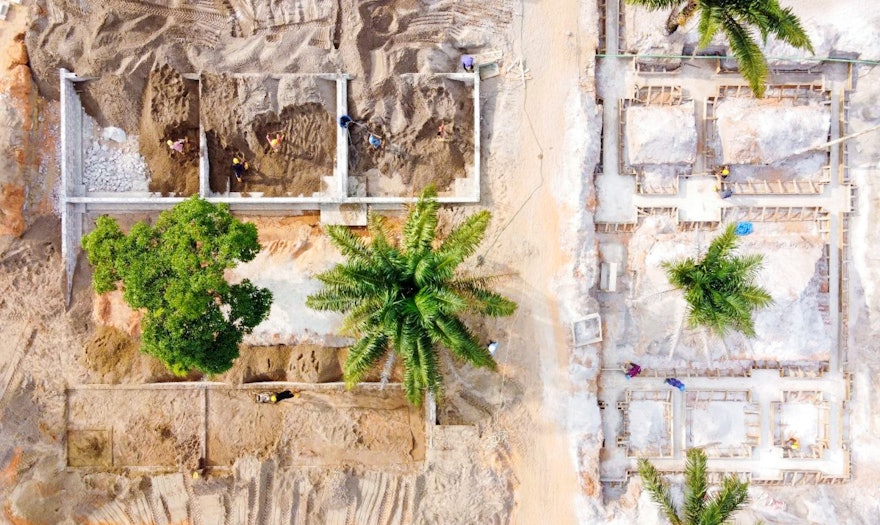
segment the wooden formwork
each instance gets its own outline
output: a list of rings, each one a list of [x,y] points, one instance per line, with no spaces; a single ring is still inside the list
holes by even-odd
[[[607,50],[606,39],[606,23],[607,15],[606,11],[607,9],[606,0],[597,0],[598,28],[598,39],[596,53],[599,54],[605,54]]]
[[[839,122],[841,138],[847,136],[849,132],[850,96],[850,90],[845,89],[840,103],[841,104]],[[844,141],[837,146],[840,148],[840,158],[839,181],[842,185],[850,183],[848,141]]]
[[[740,182],[722,182],[724,188],[733,190],[734,194],[741,195],[760,195],[779,194],[802,195],[815,195],[822,194],[826,185],[830,182],[830,166],[823,166],[822,171],[822,175],[819,180],[771,180],[773,181],[764,180]]]
[[[841,234],[840,255],[840,272],[839,305],[840,309],[839,316],[839,322],[840,332],[838,338],[839,366],[844,370],[848,370],[849,330],[849,303],[850,271],[849,239],[850,233],[849,229],[850,225],[850,219],[848,214],[841,214],[840,219]]]
[[[640,191],[638,176],[641,172],[628,164],[625,148],[626,140],[626,112],[628,107],[636,105],[641,106],[671,106],[680,105],[684,99],[681,86],[660,85],[662,86],[634,86],[631,98],[618,100],[618,173],[622,175],[631,175],[637,177],[637,188],[640,193],[676,194],[678,187],[678,179],[675,180],[675,191]],[[689,175],[691,170],[683,170]]]
[[[738,368],[731,367],[718,369],[682,368],[662,369],[648,368],[642,370],[640,377],[655,377],[659,378],[674,377],[678,378],[699,377],[748,377],[748,365],[744,364],[742,367]]]
[[[828,163],[823,167],[818,180],[763,180],[739,182],[722,182],[723,187],[741,195],[761,195],[778,194],[801,195],[817,195],[823,193],[826,185],[830,183],[831,175],[831,151],[829,147],[826,152]],[[753,94],[748,86],[740,85],[722,85],[717,87],[717,94],[706,99],[704,106],[703,134],[705,145],[702,152],[705,171],[712,172],[719,166],[716,153],[712,146],[717,137],[717,125],[716,106],[721,99],[730,97],[753,98]],[[777,84],[768,86],[765,99],[775,100],[792,99],[796,105],[800,101],[818,100],[824,104],[831,104],[831,92],[822,84]],[[831,139],[829,130],[828,141]]]
[[[618,53],[622,53],[626,50],[625,25],[625,12],[626,0],[610,0],[618,2],[618,24],[617,43]]]
[[[681,59],[674,62],[644,62],[637,59],[633,61],[634,66],[634,70],[637,74],[645,76],[659,75],[666,76],[672,74],[676,74],[681,70],[682,64]],[[673,59],[665,59],[669,61]]]
[[[710,402],[751,402],[751,392],[747,390],[732,390],[725,389],[721,390],[688,390],[686,397],[686,406],[695,408],[700,407],[705,408]]]
[[[824,85],[824,79],[822,84],[809,83],[799,84],[771,84],[767,86],[764,96],[764,100],[770,100],[793,99],[796,103],[801,100],[810,100],[831,101],[831,92]],[[754,94],[749,85],[719,85],[717,91],[716,99],[728,97],[750,98],[754,98]]]
[[[638,223],[611,223],[597,222],[595,225],[595,229],[597,233],[633,233],[638,226]]]
[[[639,390],[627,390],[625,394],[625,401],[618,402],[618,409],[622,411],[623,433],[617,440],[618,446],[626,448],[626,456],[631,457],[645,457],[670,458],[674,456],[673,443],[673,419],[672,392],[667,390],[661,391],[651,390],[647,391]],[[636,401],[646,401],[659,403],[663,406],[664,426],[667,436],[667,443],[658,447],[646,450],[633,448],[629,439],[629,419],[630,415],[629,408],[630,404]]]
[[[650,85],[648,86],[635,86],[631,100],[635,103],[646,106],[656,105],[663,106],[673,106],[680,105],[683,101],[683,92],[681,86],[675,85]]]
[[[706,479],[709,485],[721,485],[726,477],[735,477],[741,480],[748,480],[752,474],[748,471],[730,472],[708,471],[706,474]]]
[[[667,216],[676,220],[677,222],[678,214],[678,207],[637,207],[637,217],[642,218],[653,216]]]
[[[686,231],[714,231],[720,227],[721,223],[717,221],[679,221],[678,226],[679,231],[685,232]]]
[[[646,181],[644,171],[643,169],[638,169],[635,174],[636,190],[638,194],[667,195],[677,195],[679,188],[679,181],[683,174],[677,172],[669,184],[653,184]]]
[[[723,212],[723,222],[743,221],[760,222],[791,222],[816,221],[828,215],[822,206],[790,206],[788,207],[749,207],[725,208]]]
[[[824,376],[824,374],[828,372],[828,364],[822,364],[813,367],[795,366],[785,366],[781,367],[781,373],[782,377],[805,378],[819,378]]]
[[[709,97],[704,102],[703,138],[704,146],[702,151],[703,159],[703,169],[710,173],[713,172],[717,165],[716,160],[716,154],[712,145],[715,141],[717,130],[717,117],[715,113],[715,97]]]

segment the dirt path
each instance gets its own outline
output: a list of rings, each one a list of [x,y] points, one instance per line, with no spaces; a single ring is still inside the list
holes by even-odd
[[[565,52],[573,43],[568,36],[577,32],[578,2],[571,0],[554,3],[553,9],[541,4],[524,3],[522,54],[533,80],[527,81],[525,109],[518,124],[521,134],[507,200],[514,209],[539,187],[499,239],[499,250],[510,254],[522,249],[516,246],[525,240],[528,244],[526,256],[508,258],[521,278],[521,293],[516,295],[521,307],[511,325],[518,333],[510,335],[512,349],[510,359],[522,368],[522,384],[542,386],[527,389],[524,401],[530,420],[520,453],[514,456],[516,477],[519,481],[511,523],[575,523],[574,503],[578,482],[569,448],[563,401],[570,386],[566,374],[569,350],[566,331],[560,320],[561,304],[554,290],[554,280],[567,267],[566,256],[559,242],[561,231],[560,216],[564,209],[553,195],[554,178],[563,175],[563,130],[567,129],[566,104],[573,90],[578,88],[578,54]]]

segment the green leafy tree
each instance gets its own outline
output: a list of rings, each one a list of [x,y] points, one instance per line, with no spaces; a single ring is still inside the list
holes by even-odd
[[[644,487],[672,525],[721,525],[728,522],[733,513],[742,508],[748,502],[748,482],[739,480],[736,476],[725,476],[715,497],[708,497],[707,466],[707,458],[702,449],[688,449],[685,469],[684,504],[682,509],[678,509],[674,502],[667,482],[662,479],[654,466],[644,458],[639,460],[638,469]]]
[[[756,27],[765,44],[769,34],[794,47],[814,52],[813,46],[800,22],[791,9],[781,7],[778,0],[626,0],[630,4],[642,6],[651,10],[672,9],[666,31],[672,33],[695,16],[699,16],[699,48],[705,48],[719,31],[723,32],[729,43],[731,51],[736,58],[742,73],[757,97],[763,96],[770,69],[750,27]]]
[[[310,308],[346,313],[342,333],[356,338],[344,365],[345,380],[349,387],[357,383],[391,351],[403,361],[406,396],[412,404],[421,404],[425,390],[440,395],[442,383],[437,351],[438,344],[444,346],[459,358],[475,366],[495,368],[495,363],[485,346],[481,345],[459,316],[469,311],[490,316],[507,316],[515,311],[517,304],[489,290],[492,278],[459,276],[456,270],[463,261],[474,253],[482,239],[490,219],[490,212],[482,211],[468,217],[441,242],[436,242],[437,217],[439,206],[434,188],[428,188],[410,209],[402,233],[396,241],[382,216],[370,215],[368,223],[369,243],[344,226],[329,226],[326,234],[348,260],[317,276],[324,285],[323,290],[306,298]]]
[[[272,299],[270,290],[255,287],[249,280],[230,286],[223,273],[241,262],[251,261],[260,250],[255,225],[243,223],[231,215],[226,204],[214,205],[197,197],[193,197],[160,214],[154,226],[141,222],[135,224],[127,235],[122,232],[116,220],[107,216],[98,217],[95,230],[82,238],[82,245],[94,269],[93,284],[98,294],[114,290],[121,284],[125,300],[132,308],[145,310],[143,322],[142,349],[165,363],[174,374],[183,375],[194,369],[214,375],[228,370],[238,355],[238,346],[244,336],[267,317]]]
[[[733,328],[750,337],[755,335],[752,312],[772,304],[772,299],[768,292],[753,283],[763,263],[763,256],[758,254],[738,256],[733,254],[737,243],[734,224],[730,224],[723,233],[712,241],[704,257],[698,261],[691,257],[672,262],[667,261],[662,264],[672,285],[683,291],[689,306],[689,323],[692,327],[705,326],[719,336],[725,335],[729,329]]]

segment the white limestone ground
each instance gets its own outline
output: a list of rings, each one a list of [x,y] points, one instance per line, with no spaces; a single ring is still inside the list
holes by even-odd
[[[815,444],[819,436],[819,409],[815,404],[807,403],[785,403],[780,406],[779,412],[780,428],[783,434],[782,437],[784,440],[794,436],[799,440],[801,448],[804,449],[809,446]]]
[[[747,403],[726,401],[724,402],[708,402],[705,407],[696,407],[692,409],[691,418],[692,423],[690,427],[691,442],[688,446],[697,447],[702,447],[710,445],[717,445],[721,447],[731,447],[740,446],[746,442],[746,431],[744,409]]]
[[[653,164],[691,164],[695,161],[697,146],[697,134],[693,100],[675,106],[631,106],[626,109],[626,143],[627,157],[630,165]]]
[[[769,164],[787,159],[809,148],[820,146],[828,141],[831,114],[830,107],[813,100],[808,105],[795,105],[791,99],[777,100],[758,100],[751,98],[724,98],[716,106],[717,125],[723,164]]]
[[[628,267],[634,271],[638,281],[634,296],[628,307],[629,313],[622,326],[611,324],[606,332],[606,339],[619,340],[617,360],[629,359],[651,366],[670,367],[670,359],[699,360],[710,358],[715,366],[724,366],[724,360],[735,359],[808,360],[827,359],[829,350],[832,346],[831,332],[820,312],[820,262],[823,242],[812,225],[803,225],[801,235],[781,235],[789,225],[755,222],[755,233],[741,238],[739,253],[759,253],[764,255],[764,266],[758,278],[758,284],[766,288],[775,301],[773,305],[756,313],[754,317],[757,337],[750,341],[736,334],[729,335],[722,341],[712,337],[706,338],[702,330],[685,328],[683,321],[686,306],[680,292],[672,290],[662,266],[663,262],[703,254],[716,232],[678,232],[670,226],[669,219],[658,218],[646,219],[633,236],[628,248]],[[677,341],[670,357],[670,345]],[[778,278],[780,271],[785,273],[785,279]]]
[[[639,453],[650,455],[669,447],[672,437],[669,430],[669,425],[665,417],[665,404],[660,402],[643,400],[644,401],[632,401],[629,405],[628,411],[629,427],[629,441],[630,447]]]

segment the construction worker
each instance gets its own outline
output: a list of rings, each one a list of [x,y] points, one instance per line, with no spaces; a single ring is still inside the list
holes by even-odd
[[[625,362],[624,365],[625,376],[627,380],[637,376],[641,373],[642,369],[640,365],[630,362]]]
[[[495,341],[491,339],[487,345],[487,349],[490,354],[490,356],[494,356],[494,355],[497,350],[499,345],[498,342]]]
[[[243,161],[237,157],[234,157],[232,163],[233,173],[235,177],[237,182],[242,183],[242,176],[248,171],[249,167],[248,163]]]
[[[445,123],[441,123],[438,129],[437,138],[438,141],[445,141],[447,140],[447,136],[445,127]]]
[[[375,135],[371,133],[369,136],[368,141],[371,146],[375,149],[381,148],[382,144],[382,140],[378,137]]]
[[[791,449],[796,451],[799,450],[799,440],[795,437],[790,437],[785,443],[785,448]]]
[[[682,392],[686,391],[685,390],[685,385],[679,380],[675,378],[667,378],[664,382],[669,385],[675,388],[677,388]]]
[[[271,403],[277,403],[284,400],[294,398],[300,397],[300,393],[289,390],[284,390],[279,392],[271,394],[270,399]]]
[[[179,139],[175,141],[168,139],[165,144],[172,150],[172,153],[176,152],[182,154],[184,153],[186,143],[188,139],[184,138],[183,139]]]
[[[281,144],[284,138],[284,135],[280,133],[276,133],[274,139],[268,134],[266,135],[266,139],[269,145],[273,152],[277,152],[280,150]]]
[[[352,118],[347,115],[342,115],[339,119],[339,123],[340,127],[346,129],[354,122]]]
[[[462,55],[461,60],[461,65],[464,71],[470,73],[474,72],[474,60],[473,56],[469,55]]]

